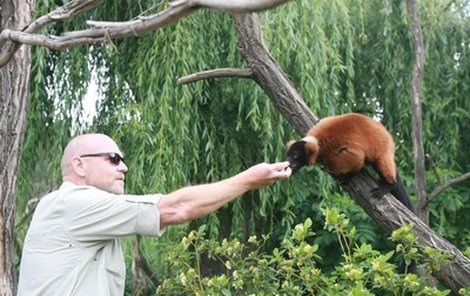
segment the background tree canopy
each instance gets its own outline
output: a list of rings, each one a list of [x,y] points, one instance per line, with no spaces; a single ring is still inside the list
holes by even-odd
[[[287,140],[298,136],[254,81],[235,79],[211,79],[187,85],[179,85],[176,79],[190,73],[221,67],[244,67],[244,62],[237,50],[236,34],[230,15],[201,11],[165,28],[138,38],[130,38],[57,52],[33,46],[33,66],[27,130],[17,186],[18,255],[28,225],[32,199],[43,195],[60,184],[60,159],[63,147],[71,136],[84,131],[104,132],[114,138],[125,153],[128,167],[126,186],[129,193],[169,192],[185,185],[214,181],[227,177],[257,162],[283,160]],[[264,38],[272,54],[314,113],[320,117],[352,111],[379,118],[392,132],[397,144],[397,164],[410,192],[414,185],[411,128],[410,86],[414,55],[412,35],[404,1],[392,0],[357,1],[353,0],[311,1],[290,1],[275,9],[260,13]],[[424,35],[426,60],[422,91],[425,150],[428,155],[426,180],[429,192],[444,181],[470,170],[470,99],[470,31],[469,4],[467,0],[416,0]],[[165,267],[158,264],[166,251],[180,241],[180,230],[192,229],[206,223],[212,238],[246,238],[254,234],[272,233],[267,249],[277,246],[291,228],[309,216],[314,222],[315,243],[319,243],[325,269],[339,261],[339,250],[329,247],[334,241],[333,235],[323,230],[321,208],[334,205],[346,213],[358,230],[358,240],[372,242],[379,250],[391,247],[384,234],[328,176],[316,167],[305,169],[289,180],[259,191],[253,192],[205,218],[187,225],[172,228],[160,239],[144,239],[141,243],[153,269],[162,275]],[[445,191],[430,206],[430,226],[462,250],[470,246],[469,197],[470,185],[466,182]],[[86,19],[118,21],[165,9],[170,2],[140,1],[107,1],[97,8],[73,20],[48,28],[50,34],[58,35],[65,31],[81,28]],[[91,80],[98,85],[97,113],[92,122],[84,120],[82,102]],[[60,1],[39,1],[37,14],[41,15],[58,5]],[[127,247],[130,265],[131,247],[130,242]]]

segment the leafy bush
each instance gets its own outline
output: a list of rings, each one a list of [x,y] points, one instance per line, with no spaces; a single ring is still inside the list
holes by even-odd
[[[415,238],[411,231],[412,225],[405,225],[392,234],[392,240],[398,243],[396,250],[383,254],[373,249],[369,244],[363,243],[359,245],[355,243],[356,229],[350,226],[348,218],[335,208],[323,210],[326,222],[325,228],[337,235],[338,244],[342,251],[343,261],[331,271],[327,273],[317,267],[322,258],[316,253],[320,246],[309,243],[315,235],[311,230],[312,222],[309,218],[303,223],[296,226],[279,247],[272,250],[269,254],[262,251],[264,245],[269,237],[264,235],[261,239],[255,236],[250,237],[246,245],[236,239],[229,241],[225,239],[221,242],[206,238],[205,226],[190,232],[169,255],[167,264],[171,273],[157,289],[158,295],[341,295],[404,295],[411,292],[415,295],[448,295],[450,291],[427,286],[426,279],[430,272],[449,260],[449,255],[429,249],[419,252],[414,244]],[[427,276],[419,276],[415,274],[403,274],[397,272],[397,265],[392,262],[399,256],[408,264],[413,260],[427,258],[421,267]],[[204,267],[201,263],[204,257],[222,262],[224,271],[216,275],[204,276]]]

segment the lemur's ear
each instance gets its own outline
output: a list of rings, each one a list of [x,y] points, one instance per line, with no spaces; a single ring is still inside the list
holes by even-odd
[[[292,145],[297,141],[294,140],[289,140],[286,144],[286,149],[289,150]]]
[[[319,148],[318,141],[315,137],[311,136],[307,136],[302,139],[305,143],[304,149],[309,156],[308,164],[310,165],[314,165],[316,163],[319,152]]]

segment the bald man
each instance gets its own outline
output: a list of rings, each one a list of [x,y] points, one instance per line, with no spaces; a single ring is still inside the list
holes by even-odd
[[[18,288],[18,295],[87,295],[124,295],[125,269],[120,237],[136,234],[155,236],[161,236],[163,227],[181,223],[207,215],[249,190],[262,188],[290,176],[291,172],[287,162],[270,164],[264,163],[258,164],[227,179],[214,183],[186,187],[165,195],[159,194],[139,196],[124,194],[125,173],[129,170],[124,161],[123,154],[115,142],[108,136],[101,134],[86,134],[73,138],[65,148],[61,164],[63,183],[60,188],[41,199],[34,213],[23,247]]]

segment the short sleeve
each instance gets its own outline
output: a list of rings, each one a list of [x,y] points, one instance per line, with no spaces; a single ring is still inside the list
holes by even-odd
[[[157,195],[133,196],[129,195],[125,196],[126,202],[134,204],[139,207],[139,215],[136,222],[136,234],[139,234],[153,236],[159,236],[162,234],[162,230],[160,228],[160,213],[158,205],[161,195],[159,194]]]
[[[99,241],[108,239],[112,239],[135,234],[140,234],[154,236],[159,236],[162,232],[160,229],[160,217],[158,205],[161,195],[146,195],[142,196],[124,195],[116,195],[88,186],[78,186],[69,192],[64,194],[63,204],[64,214],[64,228],[75,241]]]

